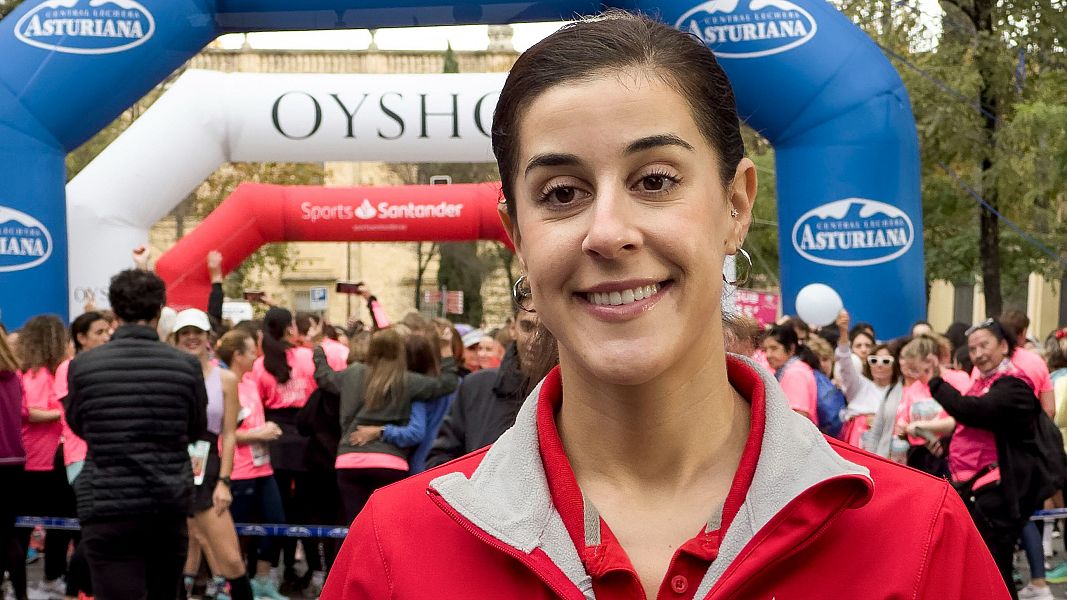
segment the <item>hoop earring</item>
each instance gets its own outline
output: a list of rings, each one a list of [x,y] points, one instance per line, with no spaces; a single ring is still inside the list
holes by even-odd
[[[735,280],[731,281],[726,280],[725,274],[723,274],[723,281],[729,285],[737,287],[741,286],[748,282],[752,269],[752,260],[748,252],[740,247],[737,254],[735,254]],[[741,256],[746,264],[743,268],[739,261],[736,260],[736,256]]]
[[[515,306],[524,311],[530,313],[536,313],[536,310],[528,306],[530,300],[532,300],[532,291],[529,285],[527,275],[523,273],[515,282],[512,288],[512,299]]]

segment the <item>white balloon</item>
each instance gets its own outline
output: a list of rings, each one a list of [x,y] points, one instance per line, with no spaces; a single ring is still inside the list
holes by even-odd
[[[843,308],[843,303],[839,294],[830,286],[820,283],[812,283],[801,289],[796,298],[795,305],[798,316],[813,328],[819,328],[833,323]]]

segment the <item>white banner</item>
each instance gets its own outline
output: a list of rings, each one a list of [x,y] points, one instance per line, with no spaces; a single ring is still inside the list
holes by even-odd
[[[489,133],[493,111],[506,74],[446,74],[350,75],[222,73],[192,70],[185,72],[160,99],[67,185],[71,317],[81,313],[86,290],[97,290],[97,306],[107,307],[105,290],[112,274],[129,266],[132,248],[147,242],[148,230],[224,162],[280,161],[285,162],[362,161],[415,162],[493,162]]]

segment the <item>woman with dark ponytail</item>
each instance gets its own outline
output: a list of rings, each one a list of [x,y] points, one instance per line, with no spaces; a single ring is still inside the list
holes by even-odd
[[[284,511],[290,523],[305,523],[311,499],[307,497],[307,470],[304,459],[308,438],[300,435],[296,425],[297,414],[317,387],[314,378],[314,365],[311,350],[292,343],[298,332],[292,313],[284,308],[272,307],[265,315],[263,323],[262,348],[263,356],[255,361],[252,373],[264,407],[266,420],[280,425],[282,436],[270,445],[271,462],[278,486],[281,491]],[[287,537],[283,542],[285,569],[285,580],[304,588],[314,572],[323,570],[317,542],[309,539],[304,542],[308,557],[309,569],[302,582],[297,582],[294,569],[296,540]]]

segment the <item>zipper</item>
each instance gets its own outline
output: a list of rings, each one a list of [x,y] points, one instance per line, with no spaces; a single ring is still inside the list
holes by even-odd
[[[560,598],[565,599],[570,598],[566,591],[551,581],[549,573],[530,562],[527,554],[491,536],[476,526],[447,503],[437,490],[428,487],[427,493],[435,504],[462,528],[487,545],[518,560],[529,568]],[[576,585],[573,589],[579,593],[584,600],[585,596]]]

